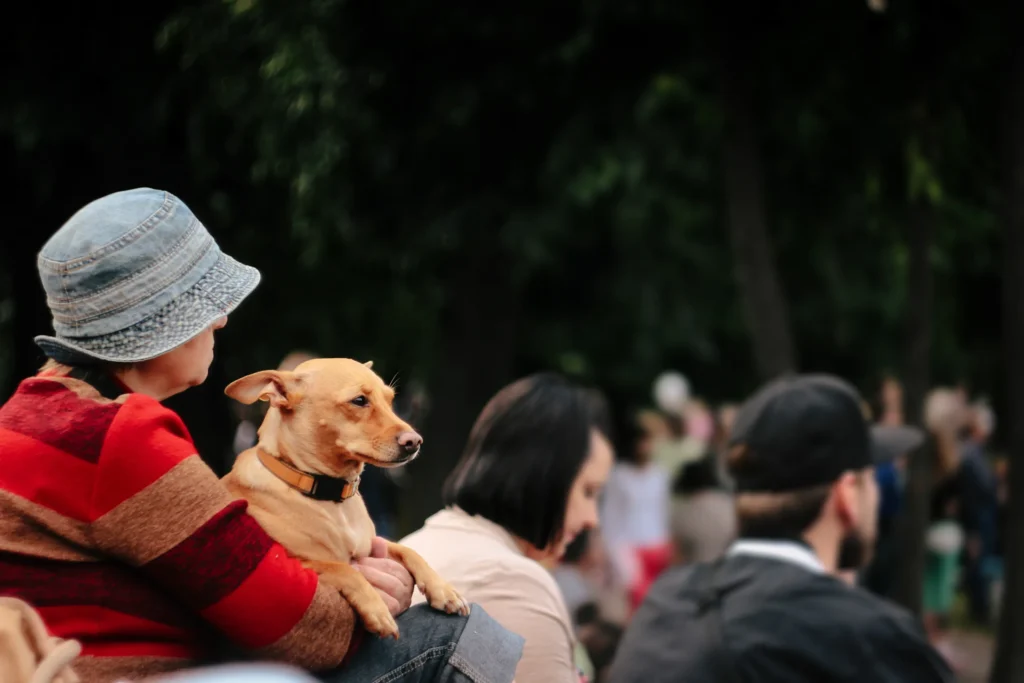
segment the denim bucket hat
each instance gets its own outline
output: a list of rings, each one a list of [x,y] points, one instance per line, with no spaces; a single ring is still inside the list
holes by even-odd
[[[39,255],[37,265],[53,321],[55,336],[39,336],[34,339],[49,358],[65,363],[102,362],[131,363],[153,359],[193,339],[220,318],[234,310],[259,284],[260,272],[224,254],[203,225],[181,200],[165,191],[143,188],[110,194],[88,204],[69,219],[44,246]]]

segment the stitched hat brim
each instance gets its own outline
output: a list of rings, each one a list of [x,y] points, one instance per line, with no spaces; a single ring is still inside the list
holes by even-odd
[[[261,277],[259,271],[222,254],[216,264],[191,288],[151,316],[123,330],[107,335],[92,337],[37,336],[34,341],[48,357],[59,362],[71,364],[86,362],[137,363],[158,357],[182,345],[195,338],[220,318],[232,312],[259,284]]]

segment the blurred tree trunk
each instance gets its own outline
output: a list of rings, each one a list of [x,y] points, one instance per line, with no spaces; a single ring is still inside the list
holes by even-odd
[[[0,402],[6,400],[21,380],[35,373],[46,359],[33,340],[37,334],[52,334],[52,326],[36,267],[36,257],[49,235],[48,231],[53,223],[54,211],[40,205],[35,187],[25,178],[32,178],[29,174],[16,174],[11,196],[19,198],[14,207],[15,213],[10,222],[11,228],[6,231],[0,264],[10,282],[10,291],[13,302],[13,317],[10,324],[11,361],[4,386],[0,386]],[[25,162],[13,153],[8,162],[10,168],[25,168]]]
[[[928,390],[931,337],[931,313],[933,297],[933,283],[929,256],[934,234],[935,211],[928,197],[922,194],[911,200],[908,235],[909,259],[905,375],[904,386],[906,423],[920,426],[923,422],[923,404]],[[923,581],[926,560],[925,537],[929,521],[934,459],[934,444],[930,438],[926,444],[910,455],[904,508],[899,530],[902,556],[894,583],[894,599],[917,615],[921,614]]]
[[[400,496],[400,533],[405,534],[419,528],[427,517],[440,509],[443,482],[460,457],[471,427],[484,404],[499,389],[513,378],[516,335],[520,306],[507,268],[494,267],[501,262],[500,254],[491,253],[492,245],[478,245],[474,253],[466,253],[463,267],[456,277],[455,297],[443,322],[443,337],[437,374],[429,387],[430,410],[423,427],[424,443],[423,455],[409,466],[411,483]]]
[[[1006,547],[1005,588],[1001,613],[997,650],[992,676],[993,683],[1024,681],[1024,572],[1024,466],[1020,466],[1024,453],[1024,45],[1017,39],[1013,44],[1005,112],[1004,147],[1006,155],[1004,170],[1004,199],[1005,221],[1004,229],[1003,320],[1008,416],[1001,422],[1007,426],[1007,447],[1011,459],[1008,526]],[[1009,32],[1024,28],[1024,11],[1017,2],[1010,2],[1008,7],[1013,19],[1007,25]]]
[[[960,30],[951,2],[917,2],[918,24],[915,38],[908,43],[905,57],[907,73],[911,74],[902,124],[905,143],[904,173],[908,200],[907,227],[907,246],[909,254],[904,373],[905,416],[908,424],[923,427],[924,402],[931,384],[932,315],[934,300],[933,274],[931,260],[943,191],[939,168],[943,142],[942,123],[947,103],[943,59],[950,41]],[[927,559],[925,538],[929,524],[936,454],[934,439],[929,438],[926,444],[910,455],[903,511],[899,532],[901,554],[894,583],[894,599],[918,616],[922,613],[923,582]]]
[[[797,358],[791,330],[788,306],[776,265],[766,217],[762,161],[758,137],[758,123],[751,85],[751,71],[755,62],[758,30],[749,14],[757,9],[741,1],[720,3],[717,23],[719,82],[725,118],[724,165],[728,222],[735,278],[750,333],[758,374],[765,380],[797,369]],[[731,16],[745,16],[743,21],[732,21]]]
[[[51,331],[45,308],[45,300],[35,266],[36,253],[45,241],[44,230],[38,226],[39,214],[34,212],[35,185],[29,172],[13,174],[11,196],[19,199],[14,202],[14,215],[10,220],[11,228],[6,231],[4,245],[0,252],[0,267],[10,284],[9,290],[13,305],[13,315],[8,326],[10,337],[2,343],[10,344],[10,364],[5,375],[0,375],[0,402],[6,401],[21,380],[33,373],[43,361],[43,354],[33,342],[33,336]],[[23,168],[24,162],[13,146],[5,143],[0,154],[0,160],[7,168]]]
[[[13,297],[13,321],[11,326],[13,359],[11,373],[3,394],[4,399],[14,390],[20,380],[35,373],[46,359],[33,340],[38,334],[52,334],[52,327],[46,311],[45,300],[35,266],[35,256],[42,243],[35,239],[35,235],[12,229],[10,236],[14,240],[8,257]]]

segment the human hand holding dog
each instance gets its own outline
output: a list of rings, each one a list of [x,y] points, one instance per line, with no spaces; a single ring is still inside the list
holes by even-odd
[[[396,617],[410,607],[415,582],[409,571],[400,563],[387,557],[387,545],[385,539],[376,536],[372,543],[370,556],[353,562],[355,567],[377,591],[387,606],[392,616]]]

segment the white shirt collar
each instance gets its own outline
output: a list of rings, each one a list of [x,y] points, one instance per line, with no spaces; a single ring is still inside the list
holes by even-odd
[[[806,546],[792,541],[778,540],[761,540],[741,539],[734,542],[727,551],[727,556],[744,555],[768,558],[786,562],[802,567],[814,573],[820,574],[825,573],[825,569],[819,558]]]

